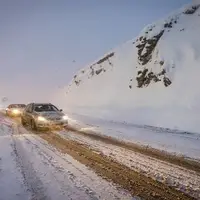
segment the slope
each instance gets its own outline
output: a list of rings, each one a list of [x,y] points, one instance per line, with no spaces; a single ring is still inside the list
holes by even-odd
[[[199,121],[200,117],[200,90],[198,89],[200,68],[199,64],[200,58],[200,42],[199,38],[200,32],[200,0],[195,0],[192,4],[185,6],[172,14],[165,19],[149,25],[142,30],[138,37],[120,46],[116,49],[108,53],[94,63],[79,71],[74,77],[71,83],[64,88],[63,90],[59,91],[55,101],[62,105],[65,110],[73,112],[106,119],[141,124],[181,129],[191,131],[198,131],[200,127]]]

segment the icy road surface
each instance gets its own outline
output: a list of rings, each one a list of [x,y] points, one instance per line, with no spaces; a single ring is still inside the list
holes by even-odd
[[[47,144],[46,142],[37,136],[32,134],[23,128],[22,127],[18,128],[16,124],[12,124],[10,120],[6,120],[0,115],[0,148],[1,146],[0,155],[0,200],[52,200],[64,200],[68,199],[73,200],[82,199],[80,200],[115,199],[131,199],[131,196],[124,191],[118,189],[110,183],[104,180],[86,167],[78,162],[68,155],[63,155],[55,149]]]
[[[101,119],[80,115],[74,114],[70,114],[70,123],[79,130],[87,132],[91,132],[98,133],[109,136],[117,138],[117,139],[135,143],[142,145],[147,145],[157,149],[163,150],[168,152],[198,160],[200,161],[200,133],[193,133],[176,130],[174,130],[158,127],[146,126],[130,124],[109,121]]]

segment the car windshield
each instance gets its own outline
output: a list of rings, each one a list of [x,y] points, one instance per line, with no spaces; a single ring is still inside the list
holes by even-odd
[[[34,110],[37,112],[47,112],[54,111],[58,111],[58,110],[54,105],[46,104],[39,104],[41,105],[36,105],[34,106]]]
[[[27,106],[24,104],[14,104],[9,106],[11,107],[9,108],[25,108]]]
[[[18,104],[17,107],[20,108],[25,108],[27,106],[24,104]]]

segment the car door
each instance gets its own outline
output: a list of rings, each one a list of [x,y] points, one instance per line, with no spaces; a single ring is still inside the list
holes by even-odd
[[[29,104],[31,105],[28,107],[27,113],[26,111],[27,115],[27,120],[30,125],[32,118],[33,120],[33,104]]]
[[[24,121],[25,119],[26,123],[30,123],[31,119],[31,118],[32,104],[28,104],[24,111],[23,115]]]
[[[22,116],[21,116],[26,123],[28,122],[27,119],[27,111],[30,105],[29,103],[25,108],[22,114]]]

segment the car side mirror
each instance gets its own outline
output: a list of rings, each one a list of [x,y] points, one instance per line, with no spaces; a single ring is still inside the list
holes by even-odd
[[[60,113],[61,112],[64,110],[60,109]]]

